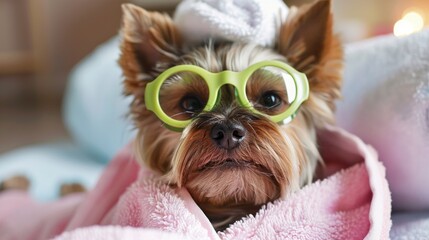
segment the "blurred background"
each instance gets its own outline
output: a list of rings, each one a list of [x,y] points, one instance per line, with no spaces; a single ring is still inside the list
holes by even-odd
[[[62,122],[61,110],[62,100],[69,73],[77,63],[99,45],[117,34],[119,29],[121,13],[120,5],[126,1],[114,0],[0,0],[0,153],[22,146],[36,143],[51,142],[70,138]],[[399,37],[418,31],[429,25],[429,1],[425,0],[334,0],[334,9],[336,28],[345,42],[349,43],[384,34],[394,34]],[[172,12],[179,0],[133,0],[132,2],[150,10]],[[311,0],[286,0],[287,5],[300,5]]]

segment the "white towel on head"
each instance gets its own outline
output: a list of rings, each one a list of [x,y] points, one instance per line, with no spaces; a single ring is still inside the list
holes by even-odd
[[[252,42],[264,46],[275,46],[277,34],[281,23],[286,17],[289,10],[282,0],[183,0],[176,9],[174,20],[186,40],[192,42],[200,42],[210,38],[237,41]]]

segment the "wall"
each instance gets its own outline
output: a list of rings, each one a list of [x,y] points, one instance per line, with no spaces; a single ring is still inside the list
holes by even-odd
[[[68,73],[76,63],[101,43],[116,34],[119,28],[121,12],[120,7],[121,1],[117,0],[76,0],[72,1],[66,0],[43,0],[44,4],[44,17],[42,20],[46,29],[41,29],[46,33],[45,42],[46,56],[47,60],[45,81],[41,81],[43,85],[41,87],[46,96],[57,96],[61,94],[66,82]]]

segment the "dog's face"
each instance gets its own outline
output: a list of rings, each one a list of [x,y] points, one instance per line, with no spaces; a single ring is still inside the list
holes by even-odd
[[[332,33],[332,18],[330,12],[330,1],[324,0],[297,9],[292,8],[286,21],[280,27],[277,46],[272,49],[250,44],[235,42],[210,43],[192,47],[183,42],[180,33],[169,17],[155,12],[151,13],[130,5],[124,5],[124,15],[120,64],[125,74],[125,93],[134,96],[131,112],[139,133],[136,139],[136,148],[139,160],[161,173],[171,184],[187,188],[195,200],[208,215],[220,216],[223,212],[225,217],[255,212],[261,205],[285,195],[311,180],[319,157],[317,147],[315,132],[317,128],[331,122],[333,117],[334,100],[339,96],[342,51],[339,43]],[[209,91],[198,76],[192,76],[194,84],[190,86],[182,83],[180,75],[172,76],[160,90],[160,102],[165,112],[179,119],[191,119],[191,123],[181,132],[172,131],[165,127],[155,114],[147,109],[144,100],[145,86],[169,67],[185,64],[196,65],[214,73],[229,70],[239,72],[253,64],[266,60],[282,61],[307,74],[311,90],[309,99],[303,104],[293,120],[286,125],[272,122],[268,116],[283,111],[288,105],[287,96],[282,95],[278,83],[265,73],[257,73],[248,80],[246,87],[247,97],[259,114],[242,106],[237,99],[234,87],[226,85],[221,88],[216,106],[209,111],[202,111]]]

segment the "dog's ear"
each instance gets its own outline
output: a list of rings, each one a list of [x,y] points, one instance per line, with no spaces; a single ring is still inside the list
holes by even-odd
[[[333,34],[331,7],[331,0],[318,0],[313,3],[301,6],[300,8],[292,7],[286,20],[281,26],[279,35],[278,48],[279,52],[286,56],[289,62],[295,66],[299,70],[306,73],[311,67],[320,63],[332,49],[332,44],[336,40]]]
[[[327,118],[333,118],[334,100],[340,96],[340,91],[342,75],[342,71],[343,53],[341,44],[338,38],[333,32],[333,17],[331,11],[331,0],[318,0],[314,2],[297,8],[292,7],[286,20],[281,26],[278,39],[277,50],[287,58],[288,62],[298,70],[305,73],[309,80],[311,93],[310,100],[305,104],[315,106],[316,104],[318,109],[313,109],[310,111],[324,111],[323,115]]]
[[[119,61],[125,77],[125,94],[131,94],[138,95],[143,91],[148,79],[149,80],[158,74],[157,67],[171,62],[177,59],[180,51],[182,42],[181,37],[171,18],[167,14],[163,14],[156,12],[149,12],[141,8],[131,4],[122,4],[123,16],[121,34],[122,39],[121,48],[121,55]]]

